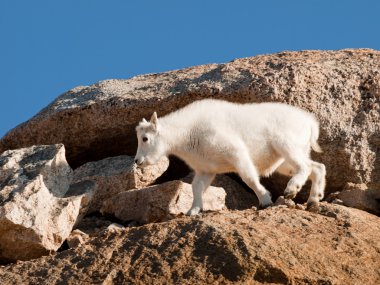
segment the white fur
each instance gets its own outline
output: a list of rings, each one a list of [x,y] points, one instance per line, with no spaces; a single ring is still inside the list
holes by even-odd
[[[260,183],[259,176],[269,176],[275,171],[292,177],[289,182],[285,191],[285,196],[293,199],[309,177],[312,181],[312,185],[308,205],[316,206],[324,194],[325,180],[325,166],[310,159],[310,150],[321,151],[317,141],[319,133],[319,124],[313,115],[298,108],[279,103],[237,104],[219,100],[205,99],[193,103],[185,107],[158,119],[155,112],[149,123],[145,119],[136,127],[138,140],[138,148],[135,160],[138,165],[143,166],[156,163],[162,156],[174,155],[185,161],[196,173],[192,184],[194,197],[193,204],[188,214],[197,214],[202,208],[202,193],[211,183],[217,173],[237,172],[245,183],[253,189],[257,196],[261,205],[265,207],[272,204],[271,195]],[[144,137],[148,138],[146,142],[142,141]]]

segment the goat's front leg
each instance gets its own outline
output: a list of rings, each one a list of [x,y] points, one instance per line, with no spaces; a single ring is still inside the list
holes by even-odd
[[[215,176],[215,174],[203,173],[196,173],[192,183],[193,197],[193,201],[192,205],[190,209],[187,213],[187,215],[197,215],[203,208],[203,201],[202,199],[203,193],[210,185]]]

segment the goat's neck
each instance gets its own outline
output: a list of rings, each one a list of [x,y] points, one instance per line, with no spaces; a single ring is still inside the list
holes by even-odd
[[[166,150],[166,154],[169,155],[173,154],[178,156],[181,152],[182,154],[183,147],[186,142],[187,134],[187,128],[174,124],[170,124],[170,122],[162,122],[161,127],[160,134],[161,132],[161,138],[163,141],[165,145]]]

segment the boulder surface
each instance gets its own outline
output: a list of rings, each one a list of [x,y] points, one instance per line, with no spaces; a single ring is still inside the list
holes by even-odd
[[[88,200],[86,194],[66,197],[72,177],[72,171],[65,158],[65,150],[63,145],[51,145],[47,146],[36,146],[15,150],[9,150],[0,155],[0,262],[32,259],[58,249],[70,233],[79,216],[80,210],[84,211]]]
[[[282,208],[275,208],[258,211],[253,210],[231,211],[204,214],[197,217],[184,217],[166,222],[135,227],[104,230],[101,234],[78,247],[36,260],[0,267],[0,279],[3,284],[77,284],[79,279],[83,284],[380,284],[380,239],[380,225],[378,217],[359,210],[323,203],[321,214],[316,214],[301,210]]]
[[[104,201],[114,196],[118,193],[132,189],[145,187],[154,183],[156,179],[162,175],[168,167],[170,161],[166,158],[162,158],[157,164],[149,166],[143,169],[136,167],[134,163],[134,158],[129,156],[118,156],[104,159],[99,161],[86,163],[74,171],[73,185],[85,181],[93,181],[95,184],[94,194],[91,200],[88,212],[88,214],[99,211]]]
[[[135,221],[142,224],[156,222],[164,221],[182,214],[186,214],[191,207],[193,200],[193,195],[191,185],[180,181],[171,181],[162,184],[156,185],[141,189],[135,189],[119,193],[104,202],[101,211],[104,214],[112,214],[117,218],[125,222],[130,221]],[[203,194],[203,207],[204,211],[216,211],[225,208],[225,201],[226,193],[223,188],[209,186]]]

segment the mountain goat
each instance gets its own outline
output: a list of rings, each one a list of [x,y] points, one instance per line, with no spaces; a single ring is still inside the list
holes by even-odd
[[[309,159],[311,148],[319,153],[321,150],[317,142],[319,134],[319,124],[313,115],[298,108],[279,103],[239,104],[213,99],[204,99],[190,104],[185,107],[158,119],[155,111],[149,122],[143,119],[136,128],[138,143],[138,147],[135,162],[140,167],[156,163],[162,156],[175,155],[187,163],[196,172],[192,183],[193,195],[193,205],[187,214],[192,215],[198,214],[202,209],[202,194],[210,185],[216,174],[232,172],[238,173],[243,180],[256,194],[262,207],[266,207],[272,204],[271,195],[259,181],[259,176],[268,176],[275,171],[292,177],[288,183],[284,193],[286,198],[294,198],[309,177],[312,182],[311,190],[307,203],[309,210],[317,210],[319,201],[323,198],[325,185],[325,165]]]

